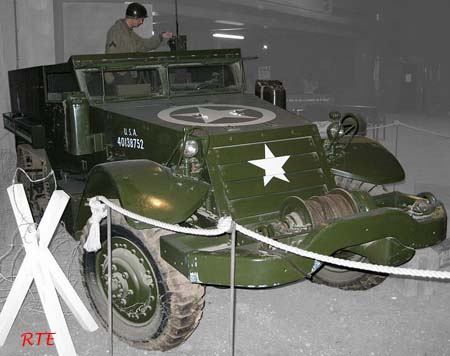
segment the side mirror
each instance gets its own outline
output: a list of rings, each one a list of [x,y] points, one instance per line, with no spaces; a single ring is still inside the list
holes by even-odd
[[[332,122],[327,129],[327,135],[330,141],[335,142],[344,136],[349,135],[353,138],[359,132],[360,128],[360,122],[364,120],[350,113],[345,114],[344,117],[340,118],[341,114],[337,112],[333,112],[329,114]]]
[[[328,155],[331,156],[335,155],[338,147],[337,142],[345,136],[349,136],[349,138],[347,139],[344,147],[339,147],[339,149],[344,150],[349,146],[353,138],[358,132],[360,128],[360,122],[358,118],[354,115],[350,113],[345,114],[342,118],[339,112],[330,113],[331,124],[327,128],[327,134],[329,142],[326,145],[326,150],[328,151]]]

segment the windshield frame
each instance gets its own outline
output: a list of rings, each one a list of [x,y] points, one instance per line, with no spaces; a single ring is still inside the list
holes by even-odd
[[[88,99],[95,102],[124,101],[140,100],[145,99],[164,98],[168,98],[168,90],[165,76],[166,68],[162,65],[141,65],[137,66],[130,66],[126,67],[122,66],[118,67],[109,66],[105,67],[84,68],[76,69],[75,71],[79,86],[81,91],[85,92]],[[159,82],[162,90],[154,93],[148,93],[141,95],[105,95],[105,74],[109,73],[126,72],[138,72],[148,70],[156,70],[159,75]],[[101,87],[102,95],[93,95],[88,87],[86,76],[87,73],[101,73]]]
[[[218,61],[198,62],[172,63],[167,65],[167,79],[169,95],[171,97],[199,95],[212,94],[217,94],[236,93],[243,92],[244,86],[242,64],[240,60],[233,59],[228,61],[224,60]],[[173,90],[171,81],[170,80],[170,70],[173,68],[182,68],[205,67],[213,67],[216,66],[230,66],[234,82],[237,85],[233,88],[229,88],[225,87],[221,88],[215,88],[207,87],[199,89],[194,87],[192,89],[180,90]],[[207,81],[202,82],[206,83]]]
[[[86,96],[90,101],[97,102],[131,101],[136,100],[154,99],[200,95],[237,93],[245,91],[245,84],[243,68],[241,60],[235,58],[231,59],[218,58],[217,60],[199,61],[191,62],[187,61],[179,63],[170,63],[146,65],[132,65],[124,66],[122,62],[120,65],[109,65],[79,68],[75,69],[75,74],[81,91],[85,92]],[[170,89],[170,82],[169,78],[170,68],[183,67],[203,66],[207,67],[219,65],[226,66],[230,66],[232,70],[233,78],[236,84],[236,88],[207,88],[200,90],[192,90],[174,91]],[[162,92],[160,93],[141,95],[105,95],[105,73],[112,72],[140,71],[147,69],[157,69],[159,74],[159,79],[161,84]],[[86,80],[86,73],[91,73],[98,72],[102,75],[102,96],[92,95],[88,87]]]

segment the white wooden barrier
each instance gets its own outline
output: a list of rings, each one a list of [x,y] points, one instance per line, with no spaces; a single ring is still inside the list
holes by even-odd
[[[7,299],[0,313],[0,347],[3,346],[21,307],[33,280],[34,279],[51,332],[56,333],[53,337],[58,354],[62,356],[76,356],[76,352],[69,332],[56,291],[59,293],[82,327],[88,331],[94,331],[99,328],[49,250],[48,246],[58,225],[70,196],[60,190],[54,191],[47,208],[39,225],[36,230],[24,189],[22,184],[14,184],[7,189],[9,197],[26,253],[24,260],[16,277]]]

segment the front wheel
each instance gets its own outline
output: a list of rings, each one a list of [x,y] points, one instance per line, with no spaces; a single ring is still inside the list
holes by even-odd
[[[165,232],[159,229],[135,230],[125,224],[112,224],[112,284],[113,330],[116,335],[135,347],[151,350],[167,350],[177,346],[186,340],[196,328],[201,318],[204,304],[204,286],[193,284],[184,276],[161,258],[159,252],[159,237]],[[102,249],[94,253],[83,252],[82,273],[87,292],[96,313],[105,326],[108,319],[108,296],[108,264],[106,235],[108,230],[103,225],[101,229]]]
[[[323,265],[312,277],[313,282],[345,290],[366,290],[376,286],[383,282],[387,277],[387,275],[383,275],[357,270],[343,268],[332,265]],[[367,258],[348,252],[343,251],[335,255],[335,257],[359,262],[367,262]]]

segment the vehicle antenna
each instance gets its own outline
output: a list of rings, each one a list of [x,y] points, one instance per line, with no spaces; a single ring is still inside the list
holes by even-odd
[[[179,35],[179,31],[178,16],[178,7],[177,0],[175,0],[175,10],[176,26],[176,35],[177,39]]]

